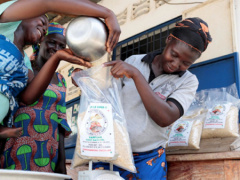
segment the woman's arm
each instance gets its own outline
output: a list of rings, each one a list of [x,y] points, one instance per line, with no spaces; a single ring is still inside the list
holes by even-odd
[[[139,94],[141,97],[143,103],[149,115],[159,126],[164,127],[168,126],[180,117],[180,113],[178,107],[173,103],[169,101],[166,102],[157,96],[150,87],[148,83],[139,70],[137,69],[133,66],[125,62],[118,60],[117,61],[107,62],[109,63],[104,63],[105,66],[113,66],[111,70],[112,75],[116,78],[122,78],[125,76],[128,78],[132,78],[135,84]]]
[[[96,17],[103,18],[109,30],[109,36],[107,42],[108,51],[110,52],[117,43],[121,32],[117,19],[114,13],[110,10],[102,6],[92,2],[88,0],[18,0],[7,8],[0,17],[0,23],[16,21],[31,18],[36,17],[48,12],[62,13],[65,14],[78,16],[81,15]]]
[[[66,49],[62,50],[60,50],[55,53],[44,65],[39,72],[27,86],[20,94],[20,98],[22,102],[28,105],[34,103],[44,92],[51,81],[52,78],[61,60],[64,60],[70,63],[78,64],[87,67],[91,67],[91,63],[85,61],[77,57],[72,55],[70,50]]]

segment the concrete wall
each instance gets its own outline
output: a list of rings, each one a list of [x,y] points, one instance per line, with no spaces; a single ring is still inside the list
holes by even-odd
[[[210,32],[213,38],[213,42],[211,43],[206,51],[197,62],[203,61],[224,55],[229,54],[233,52],[240,52],[240,0],[202,0],[202,3],[194,4],[181,4],[183,5],[167,4],[160,0],[101,0],[98,4],[102,5],[112,10],[118,17],[121,24],[121,28],[122,32],[119,41],[124,40],[139,33],[163,23],[174,18],[182,15],[183,18],[188,17],[193,17],[197,16],[202,18],[207,22],[209,26]],[[197,2],[194,0],[166,0],[167,2],[172,3],[184,3]],[[134,18],[133,12],[137,10],[143,14],[139,16]],[[32,53],[31,47],[27,49],[27,55]],[[67,63],[62,62],[60,66],[61,67],[65,66]],[[63,26],[67,27],[67,23]]]
[[[132,14],[134,6],[134,4],[137,4],[148,0],[115,0],[103,0],[98,3],[112,10],[113,10],[116,15],[120,14],[122,12],[126,9],[127,9],[127,19],[125,24],[121,25],[121,28],[122,32],[120,37],[120,41],[121,41],[138,33],[153,27],[181,15],[183,11],[195,6],[197,5],[195,4],[181,5],[174,5],[164,4],[158,7],[156,7],[156,2],[158,1],[153,0],[149,0],[150,3],[149,12],[138,17],[134,19],[132,18]],[[170,4],[171,3],[177,3],[181,2],[183,3],[190,2],[194,2],[191,0],[168,0]],[[200,0],[200,1],[204,2],[206,0]]]
[[[149,0],[149,12],[146,13],[134,19],[132,17],[132,13],[134,8],[134,4],[144,4],[146,8],[148,0],[131,0],[127,1],[117,0],[103,0],[98,3],[113,10],[117,16],[125,10],[126,19],[124,24],[121,25],[122,33],[120,37],[120,41],[124,40],[143,31],[165,22],[179,16],[188,17],[195,17],[197,16],[203,19],[207,22],[209,26],[210,32],[213,38],[213,42],[211,43],[206,51],[197,62],[203,61],[228,54],[234,52],[239,51],[240,40],[240,36],[237,35],[240,33],[240,0],[212,0],[202,1],[203,3],[196,4],[180,5],[175,5],[163,4],[156,8],[156,3],[162,0]],[[192,0],[168,0],[169,3],[182,3],[197,2]]]
[[[240,51],[240,0],[235,0],[234,3],[235,18],[236,24],[236,43],[237,41],[236,45],[236,48],[239,53]]]

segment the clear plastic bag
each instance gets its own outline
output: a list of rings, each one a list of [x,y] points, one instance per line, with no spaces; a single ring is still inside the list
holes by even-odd
[[[203,130],[201,138],[217,138],[234,137],[238,137],[239,125],[238,120],[239,122],[238,114],[240,102],[236,86],[236,84],[233,84],[227,87],[209,89],[203,90],[197,93],[193,102],[193,104],[204,108],[206,113],[206,118],[205,116]]]
[[[203,130],[202,134],[202,138],[220,138],[233,137],[237,137],[239,136],[238,131],[239,131],[238,124],[238,111],[239,111],[237,107],[235,106],[231,106],[227,113],[227,114],[224,127],[222,128],[208,128],[204,127]]]
[[[205,103],[206,110],[208,111],[205,119],[204,124],[202,135],[202,138],[220,138],[233,137],[237,137],[239,136],[238,131],[239,131],[238,124],[239,119],[238,116],[239,108],[238,110],[239,103],[239,99],[231,95],[227,92],[224,90],[225,91],[214,90],[210,90],[209,92],[208,90],[208,95],[207,99]]]
[[[172,124],[171,131],[170,129],[168,144],[167,142],[166,150],[173,150],[188,149],[195,150],[200,149],[200,142],[203,124],[203,122],[204,114],[199,113],[199,111],[195,111],[188,116],[184,116]]]
[[[109,67],[96,66],[87,70],[76,72],[73,77],[75,81],[82,90],[79,113],[78,116],[78,132],[76,146],[72,164],[72,168],[85,164],[91,160],[93,161],[110,162],[117,166],[132,172],[136,172],[128,133],[127,129],[126,120],[124,116],[123,109],[120,100],[119,89],[120,81],[111,76]],[[85,138],[88,134],[90,138]]]

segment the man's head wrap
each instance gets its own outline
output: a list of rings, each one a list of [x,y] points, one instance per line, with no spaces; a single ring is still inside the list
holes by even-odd
[[[63,26],[58,23],[54,22],[52,22],[51,24],[50,22],[46,35],[53,34],[60,34],[64,36],[65,36],[66,30]]]
[[[49,24],[48,29],[46,35],[46,36],[52,34],[60,34],[64,36],[65,36],[66,32],[66,30],[63,26],[56,22],[53,22]],[[31,60],[35,60],[38,55],[40,47],[40,44],[37,44],[32,46],[33,50],[33,53],[30,58]]]

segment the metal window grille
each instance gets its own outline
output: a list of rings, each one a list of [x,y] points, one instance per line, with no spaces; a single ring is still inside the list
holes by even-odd
[[[119,42],[113,52],[113,59],[119,59],[124,60],[130,56],[136,54],[144,54],[157,50],[163,50],[166,45],[165,41],[168,36],[172,31],[174,27],[176,22],[180,21],[183,18],[179,17],[176,18],[150,29],[136,35],[121,42]]]

